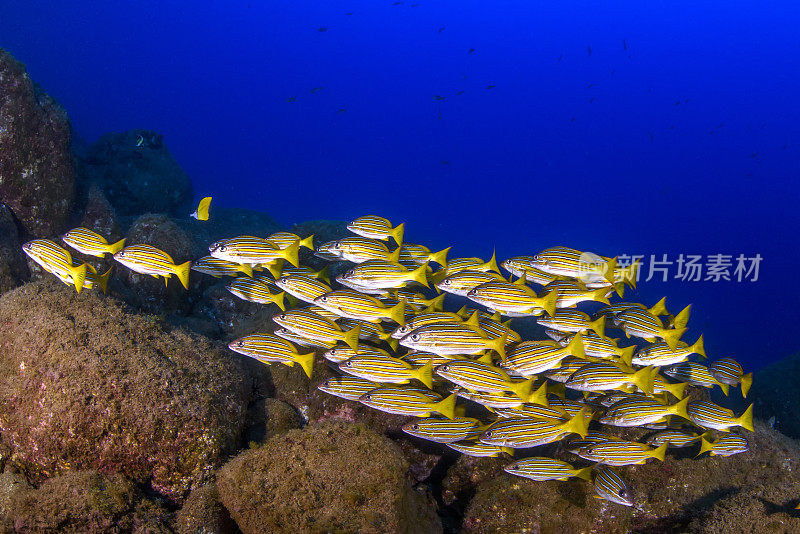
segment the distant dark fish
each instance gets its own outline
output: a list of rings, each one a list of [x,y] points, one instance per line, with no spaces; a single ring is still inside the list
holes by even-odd
[[[288,103],[294,103],[296,100],[296,96],[293,96],[286,99],[287,104]]]
[[[458,92],[457,90],[456,95],[460,95],[464,94],[464,91],[462,90],[459,91]]]
[[[347,16],[352,16],[353,14],[353,12],[348,12],[344,14]]]
[[[653,133],[650,131],[648,131],[648,135],[649,135],[651,143],[653,140]]]
[[[439,28],[437,33],[442,33],[444,31],[445,27],[443,26]]]
[[[475,48],[471,48],[468,50],[468,54],[471,54],[475,52]]]
[[[341,108],[337,110],[337,114],[341,114],[347,112],[347,108]]]
[[[625,39],[623,39],[623,48],[626,52],[627,50],[627,43]]]
[[[670,130],[674,130],[675,126],[674,124],[671,124],[669,128]]]
[[[319,86],[312,88],[310,91],[311,94],[313,94],[321,90],[322,90],[322,86]]]
[[[591,45],[587,45],[587,50],[588,56],[591,56],[592,54],[592,50]]]
[[[392,3],[394,4],[392,5],[397,6],[401,5],[404,3],[401,1],[396,1]]]
[[[788,144],[787,146],[786,144],[782,146],[782,150],[786,150],[788,146]]]
[[[441,160],[440,163],[442,165],[449,165],[450,163],[450,161],[446,160]]]
[[[439,101],[446,101],[446,97],[439,95],[434,95],[433,98],[434,100]]]
[[[488,91],[488,89],[492,89],[496,87],[496,85],[492,84],[488,84],[486,88]]]
[[[675,106],[679,106],[681,102],[680,100],[679,100],[675,102]]]
[[[589,102],[589,103],[593,103],[594,101],[594,97],[592,97]]]
[[[560,61],[563,59],[563,54],[559,55],[559,56],[557,60]]]
[[[571,117],[570,121],[571,123],[575,122],[576,118],[574,117],[575,116]]]
[[[594,83],[590,83],[587,85],[587,89],[592,88],[594,85]]]
[[[757,157],[758,156],[758,152],[755,152],[750,154],[750,158],[753,159]]]
[[[323,26],[318,28],[317,27],[317,31],[321,33],[322,32],[327,32],[327,27]]]
[[[614,76],[616,71],[615,69],[612,69],[611,74],[611,76]]]

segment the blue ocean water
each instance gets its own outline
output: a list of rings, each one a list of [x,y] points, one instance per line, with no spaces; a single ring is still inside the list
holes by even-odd
[[[438,248],[453,245],[452,256],[527,255],[553,245],[567,245],[608,255],[645,255],[644,280],[650,275],[651,255],[670,264],[629,297],[650,304],[667,294],[670,311],[694,304],[688,340],[704,332],[709,357],[735,356],[747,367],[757,367],[798,350],[796,310],[800,295],[794,275],[799,264],[800,90],[800,44],[796,32],[800,9],[796,3],[639,2],[411,1],[224,2],[108,3],[31,1],[0,4],[0,44],[26,64],[31,76],[66,107],[77,133],[90,142],[106,132],[145,127],[163,133],[170,149],[192,179],[198,196],[213,195],[216,205],[264,210],[286,225],[309,219],[350,219],[369,212],[407,223],[407,240]],[[680,257],[699,256],[700,282],[677,278]],[[731,280],[706,280],[715,261]],[[747,270],[759,256],[758,274],[736,271],[740,254]]]

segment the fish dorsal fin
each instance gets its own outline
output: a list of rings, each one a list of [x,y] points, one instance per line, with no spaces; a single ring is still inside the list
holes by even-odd
[[[480,328],[479,315],[479,313],[476,309],[465,322],[465,324],[478,328]]]

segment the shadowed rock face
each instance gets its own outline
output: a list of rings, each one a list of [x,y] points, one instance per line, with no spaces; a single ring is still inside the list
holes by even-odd
[[[10,290],[23,282],[29,275],[25,256],[21,249],[17,228],[11,212],[8,207],[0,204],[0,293]]]
[[[10,207],[27,234],[39,237],[50,236],[63,230],[73,202],[74,190],[75,168],[70,148],[71,144],[70,124],[66,113],[53,99],[38,88],[27,75],[24,65],[18,62],[5,50],[0,49],[0,200]]]
[[[192,211],[193,193],[191,182],[167,148],[161,135],[147,130],[132,130],[124,133],[110,133],[103,136],[87,150],[80,167],[86,181],[98,185],[114,207],[119,215],[123,216],[140,214],[145,212],[164,213],[172,215],[185,215]]]
[[[89,290],[79,294],[57,281],[47,280],[29,284],[0,296],[0,411],[3,431],[0,440],[6,466],[20,470],[34,483],[70,469],[93,469],[121,473],[140,483],[148,483],[158,492],[179,502],[191,488],[208,482],[216,468],[241,445],[253,383],[247,368],[221,348],[200,337],[178,331],[168,332],[153,316],[133,315],[115,300]]]

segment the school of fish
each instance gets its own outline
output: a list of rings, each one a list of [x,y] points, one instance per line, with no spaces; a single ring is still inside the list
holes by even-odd
[[[593,483],[597,497],[632,507],[632,491],[612,467],[642,464],[651,459],[663,462],[668,449],[699,446],[698,455],[730,456],[748,451],[748,440],[737,429],[753,431],[752,404],[741,415],[708,400],[690,400],[686,387],[719,388],[727,397],[734,386],[746,397],[753,380],[735,359],[724,357],[705,365],[694,360],[706,357],[702,334],[692,344],[681,339],[687,330],[690,306],[673,316],[662,299],[653,305],[609,300],[636,286],[638,265],[618,265],[616,258],[559,246],[496,263],[496,258],[448,258],[450,248],[438,251],[404,241],[405,226],[377,216],[363,216],[346,226],[354,235],[314,247],[312,238],[281,231],[267,237],[237,236],[210,244],[208,257],[177,265],[167,253],[149,245],[112,244],[89,228],[75,228],[61,237],[67,248],[98,258],[109,254],[125,268],[168,281],[174,274],[187,289],[190,269],[211,276],[232,278],[226,287],[233,295],[251,302],[277,305],[281,312],[274,316],[275,331],[248,335],[229,343],[230,350],[268,364],[299,365],[310,379],[318,351],[338,374],[317,386],[323,392],[388,413],[414,417],[402,431],[475,457],[523,456],[504,468],[508,473],[538,481],[580,478]],[[37,264],[77,290],[97,288],[105,292],[111,271],[101,274],[53,240],[39,239],[23,244],[23,251]],[[328,268],[316,271],[298,262],[301,247],[330,262],[347,262],[348,269],[331,281]],[[516,317],[534,317],[549,339],[525,339],[512,328]],[[576,464],[545,456],[528,456],[527,450],[558,441]],[[627,441],[607,431],[608,427],[638,427],[654,431],[643,442]],[[192,216],[206,221],[211,198],[207,196]],[[458,311],[445,311],[447,295],[452,303],[468,300]]]

